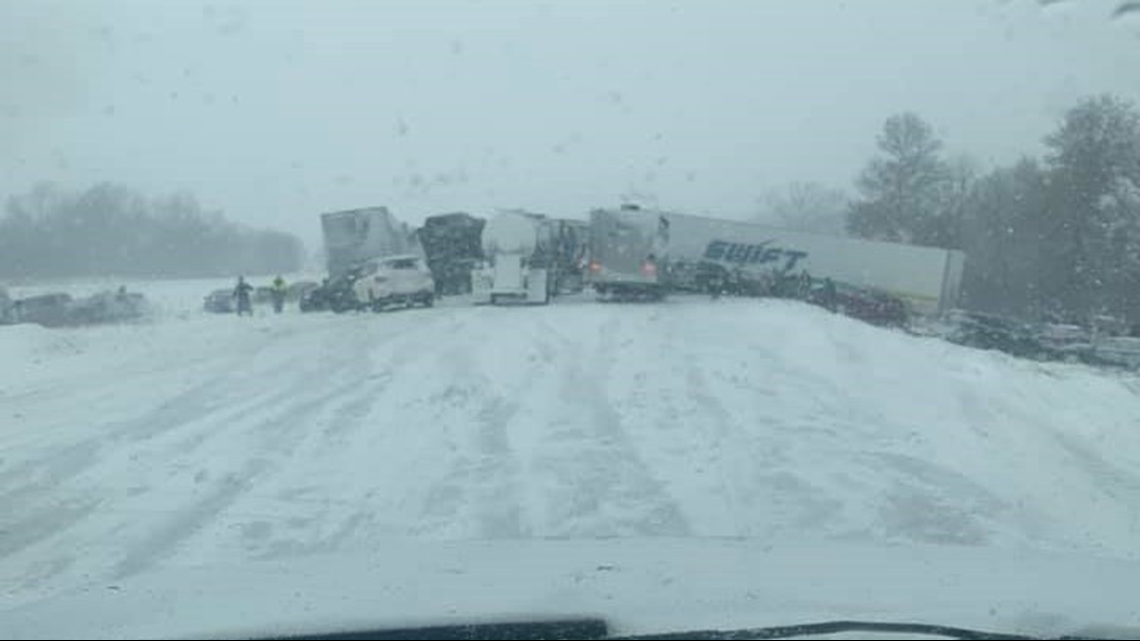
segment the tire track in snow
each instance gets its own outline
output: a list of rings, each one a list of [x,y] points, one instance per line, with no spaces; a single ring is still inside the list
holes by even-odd
[[[59,488],[67,482],[89,472],[92,467],[102,464],[104,451],[119,451],[128,446],[135,446],[173,435],[187,428],[208,429],[219,423],[223,425],[241,421],[293,396],[296,392],[291,389],[265,393],[245,402],[235,402],[233,390],[241,386],[224,373],[183,391],[134,417],[74,429],[87,435],[70,445],[38,448],[38,452],[10,469],[0,471],[0,486],[17,485],[16,489],[0,495],[0,503],[7,504],[18,501],[21,495]],[[128,388],[136,388],[146,383],[133,380],[119,385]],[[175,450],[185,454],[187,442]],[[220,412],[210,412],[215,407],[223,408]]]
[[[152,425],[171,419],[172,402],[168,402],[135,419],[113,423],[110,427],[96,426],[88,430],[97,434],[61,448],[45,448],[38,454],[0,476],[0,485],[14,488],[0,494],[0,504],[6,507],[9,519],[0,519],[0,530],[15,533],[0,540],[0,560],[37,543],[47,537],[57,537],[97,514],[94,509],[106,500],[104,489],[97,484],[77,482],[83,475],[97,479],[103,476],[95,471],[116,461],[118,465],[136,468],[149,456],[145,450],[125,450],[139,445],[128,437],[139,436],[146,440],[154,435]],[[193,403],[199,400],[206,390],[212,390],[216,384],[209,383],[179,395],[176,401]],[[198,418],[188,415],[178,415],[170,424],[170,430],[178,429]],[[140,425],[145,428],[141,435],[135,431]],[[60,510],[60,503],[73,507]],[[245,410],[238,410],[233,414],[241,415]]]
[[[392,384],[414,378],[407,370],[433,355],[432,344],[438,341],[443,328],[455,325],[454,314],[441,314],[407,323],[398,330],[376,335],[357,336],[358,342],[340,342],[351,359],[339,377],[344,389],[318,402],[323,407],[312,417],[292,426],[301,430],[303,443],[296,445],[289,459],[307,462],[295,471],[293,464],[278,465],[263,474],[263,493],[243,495],[241,503],[248,501],[263,508],[245,510],[240,503],[229,508],[235,519],[224,519],[229,527],[214,526],[213,533],[223,539],[241,531],[237,545],[252,558],[274,558],[284,554],[325,551],[368,535],[375,527],[383,495],[385,458],[398,454],[382,447],[384,438],[400,427],[393,413],[399,399],[392,396]],[[304,505],[303,516],[298,516],[295,505]]]
[[[57,519],[50,521],[54,529],[45,537],[28,543],[61,547],[68,538],[68,532],[83,526],[85,539],[90,540],[92,531],[103,531],[102,541],[120,539],[126,551],[122,559],[109,569],[109,577],[121,578],[143,571],[176,549],[184,541],[194,535],[261,482],[266,473],[285,464],[301,441],[295,438],[280,438],[287,435],[277,429],[286,418],[295,419],[313,415],[331,398],[343,393],[343,387],[277,408],[273,414],[266,414],[248,433],[254,442],[246,451],[258,454],[254,458],[237,460],[238,466],[222,474],[221,480],[213,481],[203,495],[196,492],[174,496],[162,493],[157,497],[164,507],[142,511],[118,506],[105,500],[94,505],[99,509],[74,510],[67,521]],[[138,481],[153,485],[159,478],[195,468],[194,460],[182,457],[143,472]],[[18,531],[35,532],[35,523],[56,511],[51,505],[12,527]],[[216,438],[226,440],[231,447],[234,434],[221,429]],[[148,501],[149,489],[133,496],[128,502]],[[117,546],[113,545],[100,555],[107,559],[114,557]],[[195,487],[201,486],[195,478]]]
[[[371,517],[370,510],[349,508],[350,502],[342,497],[309,500],[309,505],[318,508],[322,518],[309,520],[316,526],[295,531],[286,539],[274,538],[273,531],[289,511],[283,511],[278,519],[266,514],[252,521],[242,515],[259,511],[241,509],[240,503],[247,499],[264,505],[266,493],[275,497],[272,502],[280,506],[289,504],[286,497],[304,493],[306,487],[297,481],[296,461],[341,461],[347,448],[351,448],[353,433],[372,427],[364,421],[382,399],[394,377],[393,371],[423,356],[422,344],[435,336],[436,326],[445,321],[446,315],[430,319],[402,319],[397,331],[374,322],[388,315],[366,319],[354,342],[334,333],[324,341],[326,359],[298,369],[288,394],[293,400],[280,414],[272,413],[251,428],[264,445],[256,449],[268,457],[269,466],[258,474],[259,497],[244,491],[220,511],[209,525],[218,539],[228,537],[234,531],[241,531],[244,548],[251,557],[262,558],[284,550],[327,549],[333,540],[344,539]],[[304,480],[312,484],[311,467],[302,464]],[[332,526],[332,539],[321,534],[322,526]],[[388,354],[389,348],[391,357],[379,363],[377,354]],[[234,511],[234,518],[223,518],[222,512]],[[314,385],[324,373],[324,385]]]
[[[514,363],[515,354],[484,354],[477,351],[483,346],[479,340],[447,350],[445,358],[452,369],[449,385],[436,398],[456,411],[449,418],[445,413],[427,424],[438,423],[439,427],[449,432],[471,429],[473,434],[450,434],[449,438],[468,444],[458,446],[445,474],[433,483],[424,500],[424,515],[429,521],[428,530],[445,531],[463,530],[466,525],[456,519],[467,518],[476,537],[493,539],[514,538],[530,535],[533,531],[522,500],[521,475],[528,463],[517,450],[515,431],[533,426],[519,426],[516,421],[521,404],[550,366],[549,357],[528,358],[526,370],[502,392],[495,389],[502,381],[487,370],[488,357],[499,366],[503,360]],[[518,326],[501,329],[517,335]],[[488,314],[504,310],[483,310]],[[524,341],[518,344],[529,346],[533,344]],[[543,310],[527,310],[538,314]]]
[[[1073,436],[1054,429],[1047,429],[1051,434],[1063,451],[1067,453],[1092,480],[1095,485],[1111,500],[1106,506],[1124,506],[1123,513],[1119,517],[1129,534],[1119,542],[1125,547],[1140,537],[1140,475],[1111,462]],[[1091,509],[1100,509],[1100,496],[1093,496]]]
[[[214,518],[237,500],[242,493],[248,492],[257,478],[269,465],[264,461],[254,459],[237,472],[226,477],[204,496],[189,506],[180,506],[169,513],[170,517],[156,527],[141,541],[132,542],[127,553],[114,567],[111,576],[120,579],[135,575],[151,567],[156,561],[199,530],[206,521]]]
[[[546,499],[548,504],[562,509],[552,510],[551,536],[685,536],[691,532],[691,527],[677,501],[643,460],[631,437],[624,417],[611,400],[613,362],[637,336],[628,329],[624,316],[639,317],[644,310],[639,307],[614,306],[591,338],[595,345],[581,344],[549,324],[544,328],[563,345],[559,387],[560,401],[571,414],[568,418],[573,428],[550,435],[542,447],[550,459],[544,465],[554,477],[556,487]]]
[[[302,444],[309,418],[358,388],[356,380],[330,388],[315,387],[321,393],[312,397],[313,376],[322,366],[337,369],[359,362],[351,345],[346,345],[309,370],[300,367],[282,389],[256,397],[236,408],[232,400],[247,384],[234,381],[232,368],[222,368],[219,377],[179,394],[140,416],[91,430],[98,432],[63,450],[48,450],[10,473],[26,475],[43,466],[51,477],[38,476],[40,483],[22,487],[28,506],[36,499],[40,511],[20,511],[21,521],[4,524],[9,530],[20,535],[9,537],[0,559],[5,560],[27,547],[66,541],[70,530],[81,524],[106,532],[103,539],[136,532],[155,526],[118,565],[118,574],[129,574],[144,569],[207,525],[252,489],[252,477],[259,483],[276,467],[282,467]],[[231,456],[217,451],[232,448],[234,437],[258,440],[262,444],[242,451],[259,456],[231,469],[202,497],[197,476],[194,487],[178,494],[160,490],[156,498],[167,503],[173,495],[177,503],[158,510],[119,509],[116,503],[129,505],[150,494],[149,487],[168,487],[167,475],[194,468],[198,449],[212,450],[221,461]],[[95,508],[74,498],[65,499],[84,508],[60,511],[56,503],[68,494],[81,498],[97,492],[105,497],[105,488],[70,485],[79,476],[101,477],[96,471],[116,459],[137,459],[148,453],[163,464],[142,468],[137,481],[143,485],[141,491]],[[147,452],[148,444],[160,438],[172,438],[189,426],[195,426],[197,435],[177,439],[168,450]],[[240,372],[239,379],[255,380],[268,372],[251,361],[249,371]],[[18,497],[9,492],[3,500],[10,507]],[[281,387],[281,377],[263,377]],[[222,407],[222,412],[210,412],[211,407]]]
[[[53,500],[41,509],[33,513],[26,514],[15,521],[0,520],[0,564],[6,559],[42,542],[49,537],[56,535],[92,514],[100,505],[100,499],[87,497],[82,499]],[[12,504],[5,502],[6,507]]]
[[[331,414],[331,425],[325,432],[327,439],[324,445],[335,445],[331,441],[347,441],[355,432],[370,427],[363,422],[376,407],[387,400],[384,396],[395,377],[406,374],[400,371],[419,359],[427,357],[430,345],[438,341],[440,331],[438,326],[446,324],[454,331],[455,318],[451,314],[420,322],[413,323],[407,332],[389,332],[378,337],[376,341],[351,350],[353,355],[348,359],[359,385],[358,389],[334,405]]]
[[[744,503],[738,495],[735,479],[729,481],[729,472],[725,469],[729,464],[736,466],[737,462],[733,460],[739,456],[743,446],[739,442],[731,445],[726,443],[733,433],[733,417],[715,397],[710,394],[705,378],[693,355],[690,351],[685,356],[685,372],[687,393],[709,419],[694,421],[695,425],[701,432],[702,436],[701,440],[711,452],[710,466],[716,476],[721,493],[725,500],[729,522],[733,524],[733,535],[742,536],[752,534],[743,524],[740,514],[744,507]]]
[[[220,519],[223,513],[256,487],[270,484],[272,475],[278,470],[287,469],[307,441],[321,436],[314,430],[310,430],[313,418],[324,412],[327,405],[357,387],[356,381],[349,381],[315,395],[305,393],[309,386],[309,377],[299,377],[294,383],[292,401],[279,408],[274,407],[249,429],[250,445],[246,450],[254,456],[241,461],[238,469],[229,472],[204,496],[194,501],[192,505],[180,507],[172,518],[161,524],[139,542],[133,543],[126,557],[116,565],[115,576],[119,578],[132,575],[145,570],[164,558],[173,555],[181,545]]]
[[[233,363],[234,354],[226,356],[197,359],[188,365],[198,368],[204,362],[212,363],[221,375],[200,374],[210,379],[182,391],[133,417],[67,429],[47,428],[55,433],[53,443],[33,449],[39,453],[24,458],[20,464],[8,470],[0,470],[0,486],[39,475],[47,477],[47,483],[39,484],[54,487],[83,474],[99,458],[102,451],[116,449],[131,441],[151,439],[163,434],[169,434],[200,421],[215,407],[225,408],[221,419],[229,421],[242,417],[249,409],[244,403],[234,407],[231,392],[236,385],[232,378],[235,373],[245,373],[226,366]],[[112,380],[112,384],[101,387],[108,396],[139,396],[139,390],[145,390],[156,371],[147,368],[140,376],[117,377],[118,372],[104,372],[102,378]],[[246,362],[257,364],[257,354],[269,349],[269,342],[255,344]],[[182,376],[183,368],[166,368],[160,371],[167,376]],[[75,436],[75,442],[61,447],[59,441]],[[255,400],[249,407],[263,405],[265,401]],[[62,454],[65,464],[58,464]],[[12,497],[0,496],[1,501]]]

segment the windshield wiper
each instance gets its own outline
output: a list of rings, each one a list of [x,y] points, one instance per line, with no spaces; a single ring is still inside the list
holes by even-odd
[[[386,640],[391,639],[426,640],[437,639],[445,641],[486,639],[537,640],[543,639],[560,640],[580,639],[593,640],[609,639],[608,626],[603,619],[582,618],[582,619],[517,622],[460,624],[398,629],[381,629],[280,637],[280,641],[312,640],[317,641],[358,641],[376,639]]]
[[[645,635],[622,636],[609,638],[633,641],[654,640],[666,641],[683,639],[706,640],[791,639],[800,637],[855,632],[872,632],[932,636],[953,639],[974,640],[988,639],[1005,640],[1066,639],[1091,639],[1094,637],[1061,636],[1053,637],[1037,637],[1021,635],[1003,634],[958,627],[929,624],[912,623],[857,621],[832,621],[816,623],[734,630],[707,630]]]
[[[611,636],[608,624],[602,619],[583,618],[570,620],[550,621],[463,624],[399,629],[382,629],[284,637],[285,641],[308,639],[323,641],[357,641],[367,639],[431,639],[454,640],[497,639],[524,640],[551,639],[619,640],[634,641],[659,640],[666,641],[682,639],[740,641],[751,639],[785,639],[852,632],[873,632],[904,635],[919,635],[967,640],[984,639],[1007,640],[1064,639],[1095,639],[1095,637],[1070,636],[1040,637],[996,633],[949,626],[915,623],[853,621],[838,621],[733,630],[703,630],[644,635]]]

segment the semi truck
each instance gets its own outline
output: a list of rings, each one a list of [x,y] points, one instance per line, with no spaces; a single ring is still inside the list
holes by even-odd
[[[835,285],[875,291],[903,300],[912,312],[936,315],[956,306],[966,256],[960,251],[790,231],[764,225],[624,206],[618,209],[598,209],[591,212],[588,281],[601,296],[662,298],[669,291],[699,290],[711,280],[733,279],[744,283],[774,282],[805,276],[817,281],[829,278]]]
[[[324,246],[329,276],[333,280],[343,277],[366,261],[392,256],[413,254],[423,256],[423,251],[416,236],[407,225],[396,220],[386,207],[370,207],[322,214],[321,218]]]
[[[486,221],[466,213],[459,212],[426,217],[424,224],[416,233],[426,255],[427,264],[433,276],[437,295],[454,295],[470,293],[472,283],[471,273],[483,258],[483,252],[481,239],[483,227]]]
[[[484,257],[482,266],[472,272],[472,291],[476,303],[512,303],[545,304],[554,296],[581,290],[587,234],[585,221],[558,219],[520,210],[503,211],[490,218],[483,228],[481,238]]]

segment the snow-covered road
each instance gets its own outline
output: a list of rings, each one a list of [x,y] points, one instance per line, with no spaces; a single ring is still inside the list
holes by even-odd
[[[638,537],[810,537],[860,542],[1038,548],[1134,558],[1140,527],[1140,381],[1076,366],[1038,364],[871,327],[806,306],[778,301],[677,301],[656,305],[609,305],[576,300],[542,308],[480,308],[453,306],[376,315],[285,315],[245,319],[186,314],[146,325],[56,331],[27,326],[0,328],[0,591],[12,607],[81,584],[121,580],[167,565],[229,565],[374,548],[392,540]]]

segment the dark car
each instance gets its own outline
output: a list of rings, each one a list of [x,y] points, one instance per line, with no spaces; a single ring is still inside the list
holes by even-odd
[[[906,324],[908,315],[905,303],[896,297],[883,293],[866,290],[838,291],[837,307],[840,312],[871,324],[882,326],[902,326]]]
[[[1044,360],[1062,359],[1063,356],[1059,350],[1049,345],[1041,333],[1032,326],[1019,320],[994,314],[972,312],[954,311],[947,319],[951,326],[946,338],[953,343],[981,349],[1002,351],[1014,356]]]
[[[273,288],[270,286],[256,286],[251,299],[254,304],[268,304],[272,301],[273,293]]]
[[[807,295],[807,301],[853,318],[878,326],[900,327],[906,325],[909,315],[906,303],[899,298],[883,292],[867,289],[838,285],[834,285],[830,288],[823,282],[817,282]],[[794,288],[798,285],[790,278],[787,287]]]
[[[301,301],[310,292],[320,287],[319,283],[311,281],[298,281],[287,285],[286,301]]]
[[[299,304],[300,312],[332,311],[339,313],[358,310],[362,308],[353,289],[354,284],[361,274],[361,268],[357,267],[337,278],[326,280],[324,284],[309,289],[302,294]]]
[[[319,286],[302,294],[299,303],[299,310],[304,313],[329,310],[329,307],[326,295],[326,287]]]
[[[16,321],[24,323],[34,323],[49,327],[57,327],[67,325],[69,318],[69,309],[72,302],[72,297],[64,293],[54,293],[30,297],[19,300],[14,303]]]
[[[147,301],[143,295],[122,289],[115,292],[108,291],[95,294],[89,297],[73,301],[68,307],[67,324],[80,325],[128,322],[144,318],[147,313]]]
[[[233,293],[231,289],[218,289],[206,296],[204,300],[204,311],[211,313],[226,314],[235,312]]]

